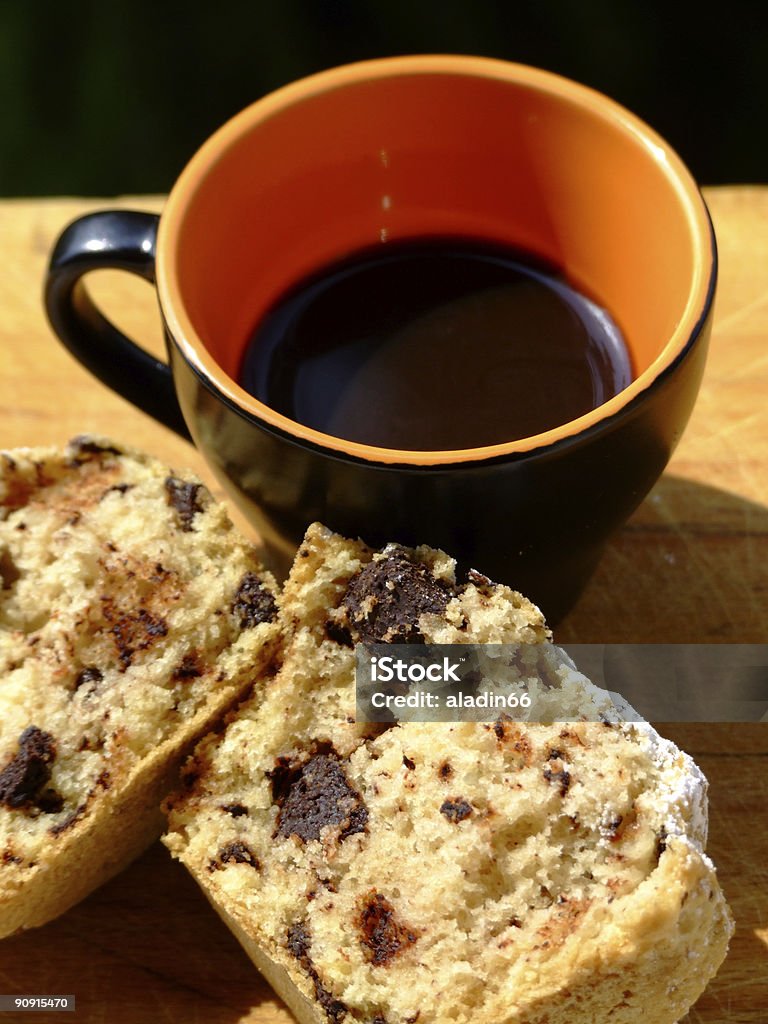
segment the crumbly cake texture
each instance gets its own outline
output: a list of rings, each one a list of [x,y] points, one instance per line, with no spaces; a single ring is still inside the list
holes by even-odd
[[[170,827],[164,843],[192,872],[215,908],[302,1024],[574,1024],[580,1022],[672,1024],[692,1005],[724,957],[733,928],[712,864],[703,852],[706,835],[705,780],[690,758],[646,725],[581,721],[570,724],[540,725],[513,722],[368,725],[354,722],[354,642],[359,641],[546,643],[549,636],[539,611],[521,596],[478,575],[457,586],[451,560],[440,551],[389,546],[379,553],[313,525],[304,539],[282,597],[281,616],[288,639],[282,668],[261,704],[245,702],[221,736],[205,738],[186,768],[186,787],[168,802]]]
[[[43,923],[66,909],[123,867],[163,830],[160,802],[177,782],[178,769],[194,744],[245,692],[270,662],[278,640],[276,584],[202,484],[190,474],[177,475],[156,460],[102,438],[83,435],[63,449],[16,449],[0,454],[0,936]]]

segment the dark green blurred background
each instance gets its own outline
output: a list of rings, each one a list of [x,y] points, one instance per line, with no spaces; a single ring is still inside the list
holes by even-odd
[[[190,155],[218,125],[251,101],[287,81],[335,64],[374,56],[422,52],[453,52],[489,55],[543,66],[605,91],[651,123],[680,153],[702,183],[768,181],[768,16],[765,2],[734,0],[714,6],[701,4],[583,0],[496,3],[489,0],[315,0],[168,2],[0,0],[0,195],[83,194],[103,195],[166,191]]]

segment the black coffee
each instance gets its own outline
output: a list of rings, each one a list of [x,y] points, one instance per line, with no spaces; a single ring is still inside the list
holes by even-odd
[[[517,254],[461,240],[431,240],[423,242],[391,243],[361,253],[312,276],[285,294],[265,317],[245,348],[240,378],[243,387],[272,408],[294,420],[333,436],[382,447],[416,450],[454,450],[496,444],[532,435],[569,421],[602,404],[631,382],[630,359],[620,331],[607,312],[570,286],[562,276]]]

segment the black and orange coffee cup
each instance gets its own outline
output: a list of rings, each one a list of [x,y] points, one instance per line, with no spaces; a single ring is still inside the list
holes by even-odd
[[[457,56],[426,56],[374,60],[327,71],[282,88],[239,113],[204,144],[175,183],[161,217],[117,209],[85,216],[64,230],[53,252],[46,287],[46,307],[54,329],[71,352],[101,380],[152,416],[193,440],[226,490],[276,555],[290,554],[313,519],[377,545],[390,540],[443,547],[461,562],[526,592],[554,622],[570,607],[591,573],[610,534],[629,517],[662,473],[689,417],[703,373],[716,279],[716,243],[705,204],[689,172],[666,143],[637,118],[605,96],[550,73],[501,61]],[[595,408],[541,433],[480,447],[430,451],[376,447],[327,434],[289,417],[254,397],[237,382],[244,345],[263,316],[292,284],[359,250],[414,238],[473,238],[535,254],[599,298],[623,331],[634,371],[630,384]],[[91,302],[82,279],[91,269],[124,268],[155,282],[167,340],[168,364],[157,361],[116,329]]]

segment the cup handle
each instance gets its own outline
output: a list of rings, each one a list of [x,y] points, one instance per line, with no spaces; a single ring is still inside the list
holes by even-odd
[[[134,211],[105,210],[80,217],[63,230],[52,252],[44,290],[45,308],[52,327],[64,345],[80,363],[110,388],[148,414],[186,439],[190,438],[175,392],[170,367],[144,350],[115,327],[93,303],[82,279],[89,271],[108,268],[127,270],[154,284],[158,214]]]

